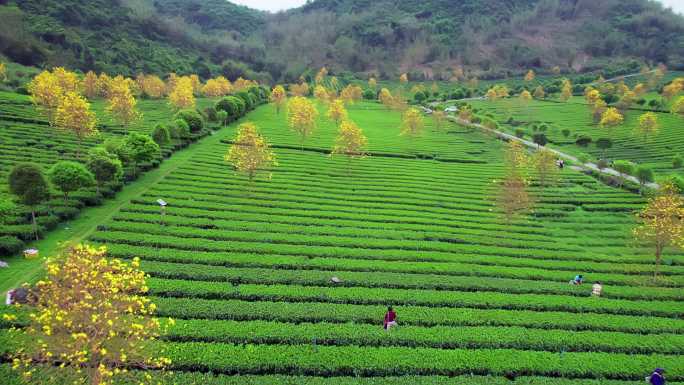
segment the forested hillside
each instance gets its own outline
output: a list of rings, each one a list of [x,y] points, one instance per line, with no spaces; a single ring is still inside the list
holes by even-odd
[[[650,64],[664,63],[671,68],[684,68],[684,19],[651,0],[466,0],[460,1],[438,0],[315,0],[298,9],[271,15],[220,0],[62,0],[3,0],[0,4],[0,51],[11,60],[34,66],[65,65],[82,69],[131,74],[135,71],[197,73],[204,77],[220,74],[233,78],[243,75],[265,80],[295,80],[308,68],[327,66],[334,72],[375,73],[384,77],[396,76],[399,71],[408,72],[415,78],[449,78],[452,67],[459,65],[475,70],[483,77],[499,77],[529,68],[548,69],[555,67],[581,72],[635,59]]]

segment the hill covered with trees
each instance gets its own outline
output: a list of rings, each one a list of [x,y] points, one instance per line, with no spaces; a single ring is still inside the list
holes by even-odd
[[[497,77],[531,68],[542,70],[556,67],[580,72],[603,67],[608,63],[636,60],[652,64],[663,63],[672,68],[684,68],[684,19],[651,0],[486,0],[449,1],[445,0],[314,0],[300,8],[273,15],[257,11],[222,0],[94,0],[35,0],[13,1],[0,1],[0,14],[5,22],[0,29],[0,51],[10,59],[28,65],[66,65],[86,70],[117,72],[195,72],[204,77],[221,74],[234,78],[241,76],[267,80],[295,80],[308,68],[327,66],[334,72],[375,73],[381,76],[395,76],[399,71],[412,73],[413,77],[448,78],[455,66],[476,69],[482,77]]]

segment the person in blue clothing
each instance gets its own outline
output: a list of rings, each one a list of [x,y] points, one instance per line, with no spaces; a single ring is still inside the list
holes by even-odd
[[[656,368],[653,372],[648,379],[648,382],[652,385],[665,385],[666,383],[665,377],[664,374],[664,369],[660,368]]]
[[[570,283],[574,285],[581,285],[583,282],[583,277],[580,273],[579,275],[576,275],[575,277]]]

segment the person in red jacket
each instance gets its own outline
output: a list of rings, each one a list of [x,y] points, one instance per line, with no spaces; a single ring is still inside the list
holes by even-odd
[[[389,306],[384,318],[384,329],[388,331],[389,331],[391,327],[396,326],[397,326],[396,317],[397,317],[396,313],[391,306]]]

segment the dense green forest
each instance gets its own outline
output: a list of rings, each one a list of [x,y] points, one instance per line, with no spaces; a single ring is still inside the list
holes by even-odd
[[[382,77],[393,77],[399,72],[409,72],[413,78],[448,78],[453,67],[459,65],[475,70],[480,77],[501,77],[533,67],[541,71],[557,66],[569,71],[582,72],[604,67],[608,63],[637,60],[650,64],[664,63],[674,69],[684,69],[684,19],[651,0],[467,0],[459,1],[437,0],[314,0],[300,8],[276,14],[264,13],[221,0],[0,0],[0,52],[10,60],[33,66],[63,65],[79,69],[131,74],[142,71],[147,73],[194,72],[205,78],[220,74],[233,78],[244,76],[266,81],[293,81],[309,68],[327,66],[335,73],[349,72],[359,74],[375,73]]]

